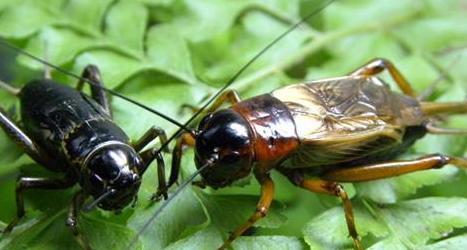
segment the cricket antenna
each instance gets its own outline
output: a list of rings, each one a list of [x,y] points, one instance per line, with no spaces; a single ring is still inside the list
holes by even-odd
[[[194,179],[197,175],[198,175],[206,168],[213,165],[215,162],[215,160],[209,160],[208,162],[201,167],[189,177],[186,181],[182,183],[176,191],[166,200],[164,202],[157,210],[146,222],[138,231],[138,232],[131,241],[129,245],[128,244],[128,249],[132,249],[135,245],[139,237],[151,224],[162,212],[171,202],[171,201],[179,195]]]
[[[33,55],[26,51],[20,48],[15,46],[8,42],[4,40],[0,39],[0,44],[8,48],[17,52],[18,53],[28,57],[41,63],[46,66],[46,70],[50,68],[54,69],[64,74],[88,83],[94,87],[96,87],[105,91],[112,95],[116,96],[122,99],[142,108],[166,120],[179,127],[179,131],[184,130],[190,133],[193,133],[193,131],[185,125],[180,123],[173,119],[150,107],[140,103],[115,91],[102,86],[88,79],[68,71],[45,60]]]
[[[314,16],[319,13],[336,0],[329,0],[322,4],[316,9],[305,16],[300,20],[286,30],[269,43],[260,51],[255,55],[242,67],[230,78],[228,82],[211,97],[200,109],[196,111],[193,115],[188,121],[183,124],[183,127],[188,127],[194,119],[204,111],[219,95],[235,82],[242,73],[259,58],[269,50],[273,46],[277,43],[283,38],[296,29],[297,27],[306,22]],[[166,142],[162,144],[158,151],[158,152],[162,151],[166,146],[182,132],[182,129],[178,129]]]
[[[103,200],[109,196],[115,193],[117,191],[114,189],[110,189],[104,193],[94,200],[88,204],[83,207],[82,211],[85,212],[89,212],[93,210],[96,206],[98,204]]]

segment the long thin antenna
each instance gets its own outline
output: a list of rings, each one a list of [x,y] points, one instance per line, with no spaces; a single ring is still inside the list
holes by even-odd
[[[136,235],[131,241],[128,247],[128,249],[132,249],[135,245],[137,241],[139,236],[143,233],[162,212],[170,203],[174,198],[178,196],[181,192],[183,190],[193,181],[193,179],[205,169],[213,164],[213,161],[208,161],[208,162],[196,171],[183,183],[180,186],[173,194],[173,195],[168,198],[158,209],[146,222],[140,229]]]
[[[318,8],[310,13],[304,17],[299,21],[290,27],[285,31],[268,44],[259,52],[254,56],[242,67],[240,69],[237,73],[232,76],[229,80],[220,90],[216,92],[216,94],[209,99],[207,103],[202,106],[188,121],[184,123],[183,127],[188,127],[192,121],[206,109],[218,96],[237,80],[238,77],[251,65],[268,50],[274,45],[291,32],[314,16],[323,10],[328,6],[336,0],[331,0],[326,2]],[[162,151],[166,147],[167,147],[170,142],[180,134],[182,130],[178,129],[166,142],[162,144],[158,152]]]
[[[99,85],[88,79],[75,74],[66,70],[47,61],[33,55],[26,51],[22,50],[22,49],[11,44],[4,40],[0,40],[0,44],[4,45],[4,46],[13,50],[21,54],[31,58],[43,64],[60,72],[64,74],[80,80],[88,83],[93,86],[103,90],[111,94],[131,103],[144,109],[159,116],[164,119],[172,123],[180,128],[179,130],[185,130],[191,133],[192,131],[191,129],[175,120],[163,114],[156,110],[138,102],[127,97],[117,92]]]
[[[110,189],[88,204],[83,207],[82,211],[85,212],[90,212],[94,207],[95,209],[96,205],[109,196],[115,193],[117,191],[114,189]]]

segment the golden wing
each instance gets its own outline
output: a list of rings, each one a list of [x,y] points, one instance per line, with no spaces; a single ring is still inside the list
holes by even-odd
[[[292,161],[297,164],[309,166],[338,163],[353,160],[364,157],[377,151],[386,151],[400,144],[407,126],[415,126],[421,124],[423,117],[419,112],[418,102],[414,99],[391,92],[387,85],[376,78],[350,77],[343,77],[302,84],[292,85],[272,91],[272,95],[285,103],[289,108],[295,122],[297,133],[302,143],[301,148]]]

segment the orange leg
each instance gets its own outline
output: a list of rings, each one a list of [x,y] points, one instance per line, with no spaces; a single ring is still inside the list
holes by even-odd
[[[261,196],[257,206],[256,210],[252,216],[243,224],[241,226],[237,227],[235,231],[231,233],[229,237],[219,249],[224,249],[228,247],[235,239],[241,235],[248,229],[252,226],[260,219],[266,216],[273,199],[274,193],[274,184],[272,180],[269,175],[265,175],[258,178],[261,185]]]
[[[374,76],[380,73],[384,70],[388,70],[391,76],[398,85],[404,94],[414,97],[416,96],[414,91],[411,86],[396,67],[389,61],[385,59],[378,58],[372,60],[363,66],[356,70],[350,73],[350,75],[355,76],[364,76],[369,77]]]
[[[220,96],[216,98],[214,102],[206,111],[207,114],[211,113],[215,111],[220,107],[227,101],[233,104],[240,102],[241,100],[238,94],[235,90],[228,90],[224,92],[220,95]]]
[[[456,157],[445,156],[438,154],[425,156],[415,160],[395,161],[370,165],[348,168],[341,168],[326,172],[319,177],[325,180],[345,182],[354,182],[375,180],[385,178],[396,176],[417,171],[431,169],[440,168],[448,164],[452,164],[460,168],[467,168],[467,159]]]
[[[351,202],[347,194],[341,185],[337,182],[318,179],[304,179],[304,174],[298,171],[290,171],[286,169],[281,169],[277,169],[283,174],[288,177],[293,184],[312,192],[325,194],[339,197],[343,203],[344,212],[347,225],[349,233],[352,238],[354,246],[354,249],[359,250],[363,249],[355,225],[355,221],[352,208]]]
[[[238,94],[235,90],[228,90],[224,92],[214,100],[213,104],[210,105],[207,109],[202,112],[205,115],[201,115],[202,117],[208,114],[212,113],[221,107],[225,102],[229,102],[230,104],[234,104],[240,102],[241,100]],[[191,111],[193,113],[197,112],[201,109],[200,108],[194,105],[190,104],[183,104],[180,108],[181,113],[187,109]]]
[[[345,218],[349,233],[352,238],[354,244],[354,248],[357,250],[363,249],[355,226],[355,221],[352,208],[351,202],[347,194],[343,188],[339,183],[316,179],[314,180],[303,180],[299,186],[312,192],[322,193],[324,194],[333,195],[338,197],[342,200],[344,209]]]

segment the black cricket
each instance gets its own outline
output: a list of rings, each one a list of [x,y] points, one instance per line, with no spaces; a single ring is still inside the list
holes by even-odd
[[[81,246],[86,249],[91,248],[77,228],[79,212],[83,207],[88,210],[97,205],[104,210],[119,211],[136,200],[142,177],[152,161],[156,158],[158,167],[159,187],[153,198],[167,197],[164,170],[164,164],[160,150],[153,148],[143,150],[148,144],[157,138],[163,143],[167,140],[163,130],[157,127],[150,128],[140,139],[133,143],[121,128],[112,121],[112,113],[108,98],[104,90],[99,71],[96,66],[90,65],[84,69],[82,76],[75,89],[46,78],[31,81],[20,89],[16,89],[2,82],[0,86],[17,96],[20,102],[21,127],[10,119],[4,109],[0,108],[0,125],[8,136],[27,154],[34,160],[49,170],[64,173],[63,179],[56,179],[36,177],[20,177],[17,182],[16,193],[17,217],[4,229],[4,234],[10,232],[24,215],[24,191],[30,189],[67,189],[78,183],[81,188],[74,196],[69,209],[66,223]],[[84,79],[91,81],[91,97],[82,92],[84,85]],[[85,201],[91,195],[95,200],[85,206]]]

